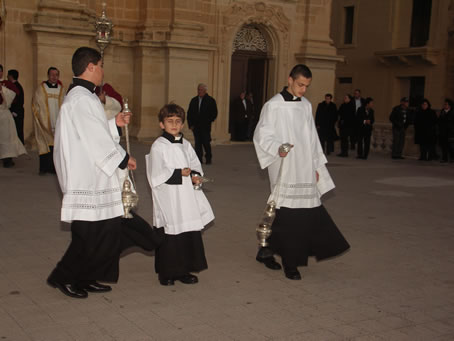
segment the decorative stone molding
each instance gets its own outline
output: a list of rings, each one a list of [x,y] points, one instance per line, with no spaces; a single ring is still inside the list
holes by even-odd
[[[441,50],[428,47],[423,47],[421,48],[402,48],[385,51],[379,51],[375,52],[375,55],[382,64],[388,65],[394,62],[407,65],[412,65],[418,63],[424,62],[431,65],[438,65],[438,60],[441,54]]]
[[[219,46],[221,59],[221,62],[225,62],[226,58],[230,58],[233,48],[233,42],[238,32],[243,25],[255,25],[266,28],[267,42],[271,44],[268,48],[268,53],[275,57],[280,53],[282,59],[281,64],[286,67],[288,63],[289,39],[289,20],[284,13],[282,7],[267,4],[263,2],[249,3],[243,1],[239,1],[233,3],[222,12],[221,17],[221,37]]]
[[[266,53],[268,50],[268,45],[266,39],[263,35],[261,31],[254,26],[250,25],[244,25],[237,34],[234,40],[233,45],[233,53],[237,50],[246,51],[257,51]]]

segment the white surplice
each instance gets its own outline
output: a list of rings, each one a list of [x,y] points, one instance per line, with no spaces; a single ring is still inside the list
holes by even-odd
[[[258,159],[262,169],[268,168],[270,182],[272,194],[269,199],[275,200],[278,208],[282,207],[293,208],[310,208],[320,206],[322,195],[335,187],[333,182],[325,165],[327,161],[320,144],[312,114],[312,107],[309,101],[303,97],[300,101],[285,101],[281,94],[277,94],[266,103],[262,109],[253,139]],[[279,157],[279,147],[285,143],[291,143],[293,147],[285,158]],[[283,161],[281,179],[273,195],[277,180],[282,159]],[[319,181],[316,180],[316,170],[319,174]]]
[[[61,220],[68,222],[75,220],[96,221],[122,216],[124,212],[122,202],[120,182],[116,172],[126,153],[119,143],[118,134],[115,119],[107,120],[102,104],[97,95],[81,86],[76,86],[67,94],[62,105],[57,122],[55,135],[54,162],[63,196],[63,200],[61,212]]]
[[[3,100],[0,106],[0,159],[5,158],[9,158],[16,157],[22,154],[26,154],[26,151],[22,143],[18,137],[15,123],[12,115],[9,109],[13,101],[16,96],[16,93],[5,86],[0,85],[2,88],[2,95]]]
[[[167,184],[165,183],[172,175],[176,169],[182,169],[187,167],[203,175],[201,164],[192,146],[187,140],[183,138],[183,143],[173,143],[161,135],[153,144],[151,148],[150,154],[146,155],[147,171],[147,177],[152,190],[153,206],[153,225],[157,227],[164,227],[166,234],[175,235],[186,232],[203,230],[204,226],[214,219],[214,215],[210,205],[202,190],[195,190],[192,183],[191,176],[182,176],[182,184]]]

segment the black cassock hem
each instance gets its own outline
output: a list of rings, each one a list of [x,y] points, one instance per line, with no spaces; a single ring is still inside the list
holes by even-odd
[[[204,250],[202,236],[200,231],[192,231],[190,232],[186,232],[176,235],[165,234],[165,239],[159,248],[156,249],[155,256],[155,270],[162,278],[175,279],[191,272],[199,272],[208,268]]]
[[[312,208],[301,208],[293,209],[284,207],[280,209],[276,210],[276,217],[272,226],[272,233],[268,241],[273,252],[281,256],[284,267],[307,266],[309,256],[315,256],[317,260],[321,260],[333,257],[339,255],[348,250],[350,246],[322,204],[321,206]]]
[[[71,226],[72,241],[53,273],[57,280],[66,283],[77,283],[81,281],[92,281],[117,282],[119,274],[119,262],[121,238],[121,218],[120,217],[98,221],[72,221]]]

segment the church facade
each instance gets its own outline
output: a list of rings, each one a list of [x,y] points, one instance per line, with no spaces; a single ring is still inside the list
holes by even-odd
[[[105,0],[106,15],[114,24],[111,42],[104,51],[105,81],[127,98],[134,114],[130,132],[140,140],[149,140],[161,134],[157,119],[158,109],[168,102],[175,102],[186,109],[200,82],[208,85],[208,93],[216,99],[219,113],[212,130],[213,141],[221,143],[229,140],[229,108],[231,100],[243,90],[251,91],[259,106],[286,85],[289,71],[294,64],[304,63],[312,69],[314,77],[307,96],[314,106],[323,99],[326,92],[334,92],[336,64],[343,59],[337,55],[330,36],[331,0],[274,0],[270,1],[236,0]],[[6,69],[18,69],[25,92],[25,134],[32,142],[31,96],[38,83],[46,78],[47,67],[54,66],[60,69],[62,83],[67,87],[71,81],[71,56],[77,47],[86,46],[96,47],[94,21],[102,14],[102,0],[48,0],[20,1],[0,0],[2,7],[0,33],[0,62]]]

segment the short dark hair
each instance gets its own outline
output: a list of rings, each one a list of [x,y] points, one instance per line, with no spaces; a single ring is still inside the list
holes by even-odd
[[[448,104],[452,109],[453,105],[453,101],[449,98],[445,98],[445,102],[448,103]]]
[[[59,73],[60,73],[58,69],[55,67],[52,66],[48,68],[47,75],[49,75],[52,70],[54,70],[58,72]]]
[[[3,66],[4,65],[0,64],[0,71],[3,71]]]
[[[100,52],[92,48],[88,47],[80,47],[74,52],[72,59],[72,70],[75,76],[77,77],[84,73],[88,65],[91,63],[95,65],[102,59]]]
[[[425,97],[421,103],[421,106],[425,101],[427,103],[428,107],[429,110],[431,108],[431,104],[429,100],[426,98]]]
[[[9,70],[8,69],[8,74],[6,75],[11,76],[13,76],[11,77],[15,80],[18,80],[19,76],[19,72],[17,70],[13,69]]]
[[[324,95],[326,96],[324,97],[330,97],[331,100],[333,98],[332,94],[328,93]]]
[[[312,73],[311,71],[306,65],[302,64],[298,64],[294,66],[290,72],[289,77],[291,77],[295,80],[296,79],[300,76],[302,76],[308,79],[312,78]]]
[[[358,88],[357,87],[354,91],[354,92],[359,91],[357,92],[361,93],[361,90]]]
[[[365,105],[370,104],[368,103],[373,102],[373,98],[371,97],[367,97],[365,100]]]
[[[176,104],[172,103],[163,106],[160,110],[158,115],[159,121],[160,122],[164,122],[165,118],[170,117],[177,117],[181,119],[183,124],[185,120],[185,113],[184,109],[180,106]]]

